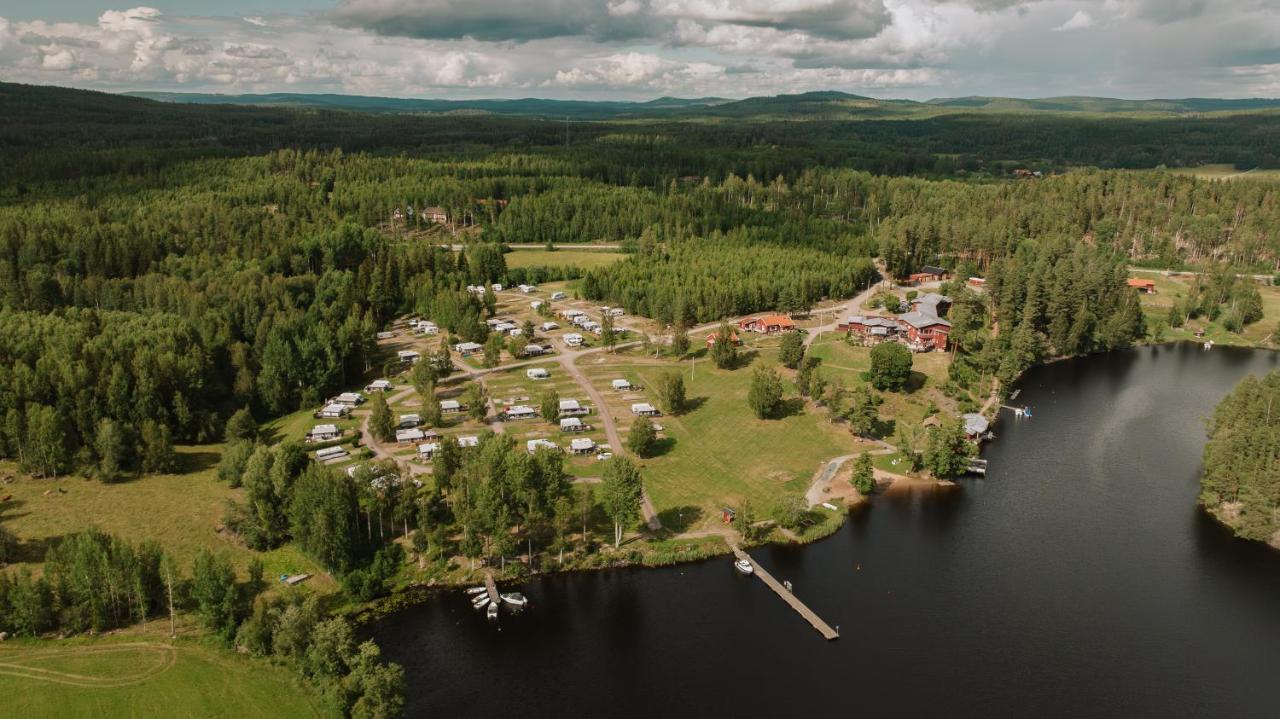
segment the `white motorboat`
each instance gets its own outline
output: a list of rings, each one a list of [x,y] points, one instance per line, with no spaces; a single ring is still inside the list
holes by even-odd
[[[465,589],[466,593],[470,595],[478,595],[487,592],[487,587],[482,586]]]
[[[490,603],[490,598],[486,595],[480,595],[472,601],[474,608],[479,609],[483,609],[486,605]]]
[[[754,567],[750,561],[744,559],[735,560],[734,566],[739,572],[745,575],[750,575],[754,573]]]
[[[494,603],[488,606],[487,613],[487,618],[490,620],[497,620],[499,611],[498,604]]]
[[[528,605],[528,599],[522,594],[518,592],[511,593],[505,593],[500,595],[502,601],[514,607],[522,609]]]

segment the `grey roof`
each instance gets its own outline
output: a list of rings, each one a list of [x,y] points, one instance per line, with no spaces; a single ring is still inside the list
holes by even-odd
[[[944,268],[936,266],[924,266],[920,268],[920,272],[924,273],[933,274],[946,274],[948,271]]]
[[[846,322],[852,324],[861,324],[868,327],[881,327],[890,328],[897,327],[897,323],[892,318],[876,316],[861,316],[859,315],[846,318]]]
[[[933,315],[926,314],[918,311],[915,311],[900,315],[899,319],[917,329],[938,325],[950,327],[950,323]]]
[[[986,417],[977,413],[967,413],[963,415],[966,433],[972,435],[977,435],[985,433],[988,429],[990,423]]]

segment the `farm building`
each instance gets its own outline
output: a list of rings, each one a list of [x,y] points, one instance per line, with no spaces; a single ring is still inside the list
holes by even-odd
[[[585,454],[593,452],[596,448],[596,444],[591,438],[576,438],[570,441],[570,449],[573,454]]]
[[[559,446],[547,439],[539,438],[528,440],[526,444],[527,451],[530,455],[536,453],[539,449],[543,448],[555,450],[560,450]]]
[[[390,381],[385,379],[375,380],[365,387],[365,392],[386,391],[391,390],[392,386]]]
[[[307,442],[320,442],[335,439],[341,436],[341,430],[334,424],[315,425],[306,435]]]
[[[323,418],[341,418],[346,417],[350,412],[350,408],[346,405],[334,402],[327,405],[317,412],[317,416]]]
[[[536,368],[531,368],[526,371],[526,376],[530,379],[538,380],[549,378],[550,374],[545,368],[535,367]]]
[[[567,417],[559,421],[560,430],[563,432],[575,432],[584,431],[586,428],[581,419],[577,417]]]
[[[613,390],[618,391],[628,391],[632,389],[632,384],[626,379],[619,378],[612,380],[611,385]]]
[[[535,409],[529,406],[523,405],[514,405],[507,408],[503,413],[506,419],[511,420],[531,419],[536,417],[537,413]]]
[[[738,323],[740,330],[764,334],[773,334],[783,332],[792,331],[796,329],[795,323],[791,318],[781,314],[775,314],[752,318],[745,318]]]
[[[649,403],[633,403],[631,406],[631,410],[634,415],[650,417],[657,416],[661,414],[659,410]]]
[[[1156,288],[1154,280],[1138,278],[1131,278],[1127,280],[1128,286],[1136,289],[1139,293],[1146,294],[1156,294]]]

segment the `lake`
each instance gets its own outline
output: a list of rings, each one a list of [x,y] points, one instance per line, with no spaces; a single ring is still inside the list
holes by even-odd
[[[835,536],[803,548],[757,548],[752,555],[778,578],[792,580],[797,595],[842,633],[828,643],[756,578],[738,576],[727,558],[671,568],[575,574],[532,580],[523,587],[533,606],[527,613],[490,625],[459,591],[441,595],[383,621],[374,632],[387,657],[405,666],[411,716],[688,716],[713,712],[735,717],[825,712],[836,716],[1269,717],[1280,717],[1280,552],[1233,538],[1199,511],[1195,503],[1206,418],[1241,377],[1277,368],[1280,356],[1271,352],[1181,344],[1093,356],[1037,368],[1025,375],[1017,403],[1032,406],[1034,419],[1020,420],[1005,412],[984,455],[991,462],[987,479],[963,479],[957,487],[887,493],[857,511]]]

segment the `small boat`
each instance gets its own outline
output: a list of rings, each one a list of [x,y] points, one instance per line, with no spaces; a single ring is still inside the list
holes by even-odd
[[[502,601],[517,608],[525,608],[528,604],[528,599],[522,594],[518,592],[500,594],[500,596]]]
[[[487,588],[482,586],[476,587],[469,588],[465,590],[467,594],[472,595],[478,595],[487,592]]]
[[[494,603],[488,606],[487,613],[487,618],[492,621],[497,620],[499,612],[498,604]]]
[[[750,561],[744,559],[735,560],[734,566],[739,572],[745,575],[750,575],[754,573],[754,567]]]
[[[473,607],[477,609],[483,609],[486,605],[490,603],[489,597],[485,595],[482,595],[473,600]]]

